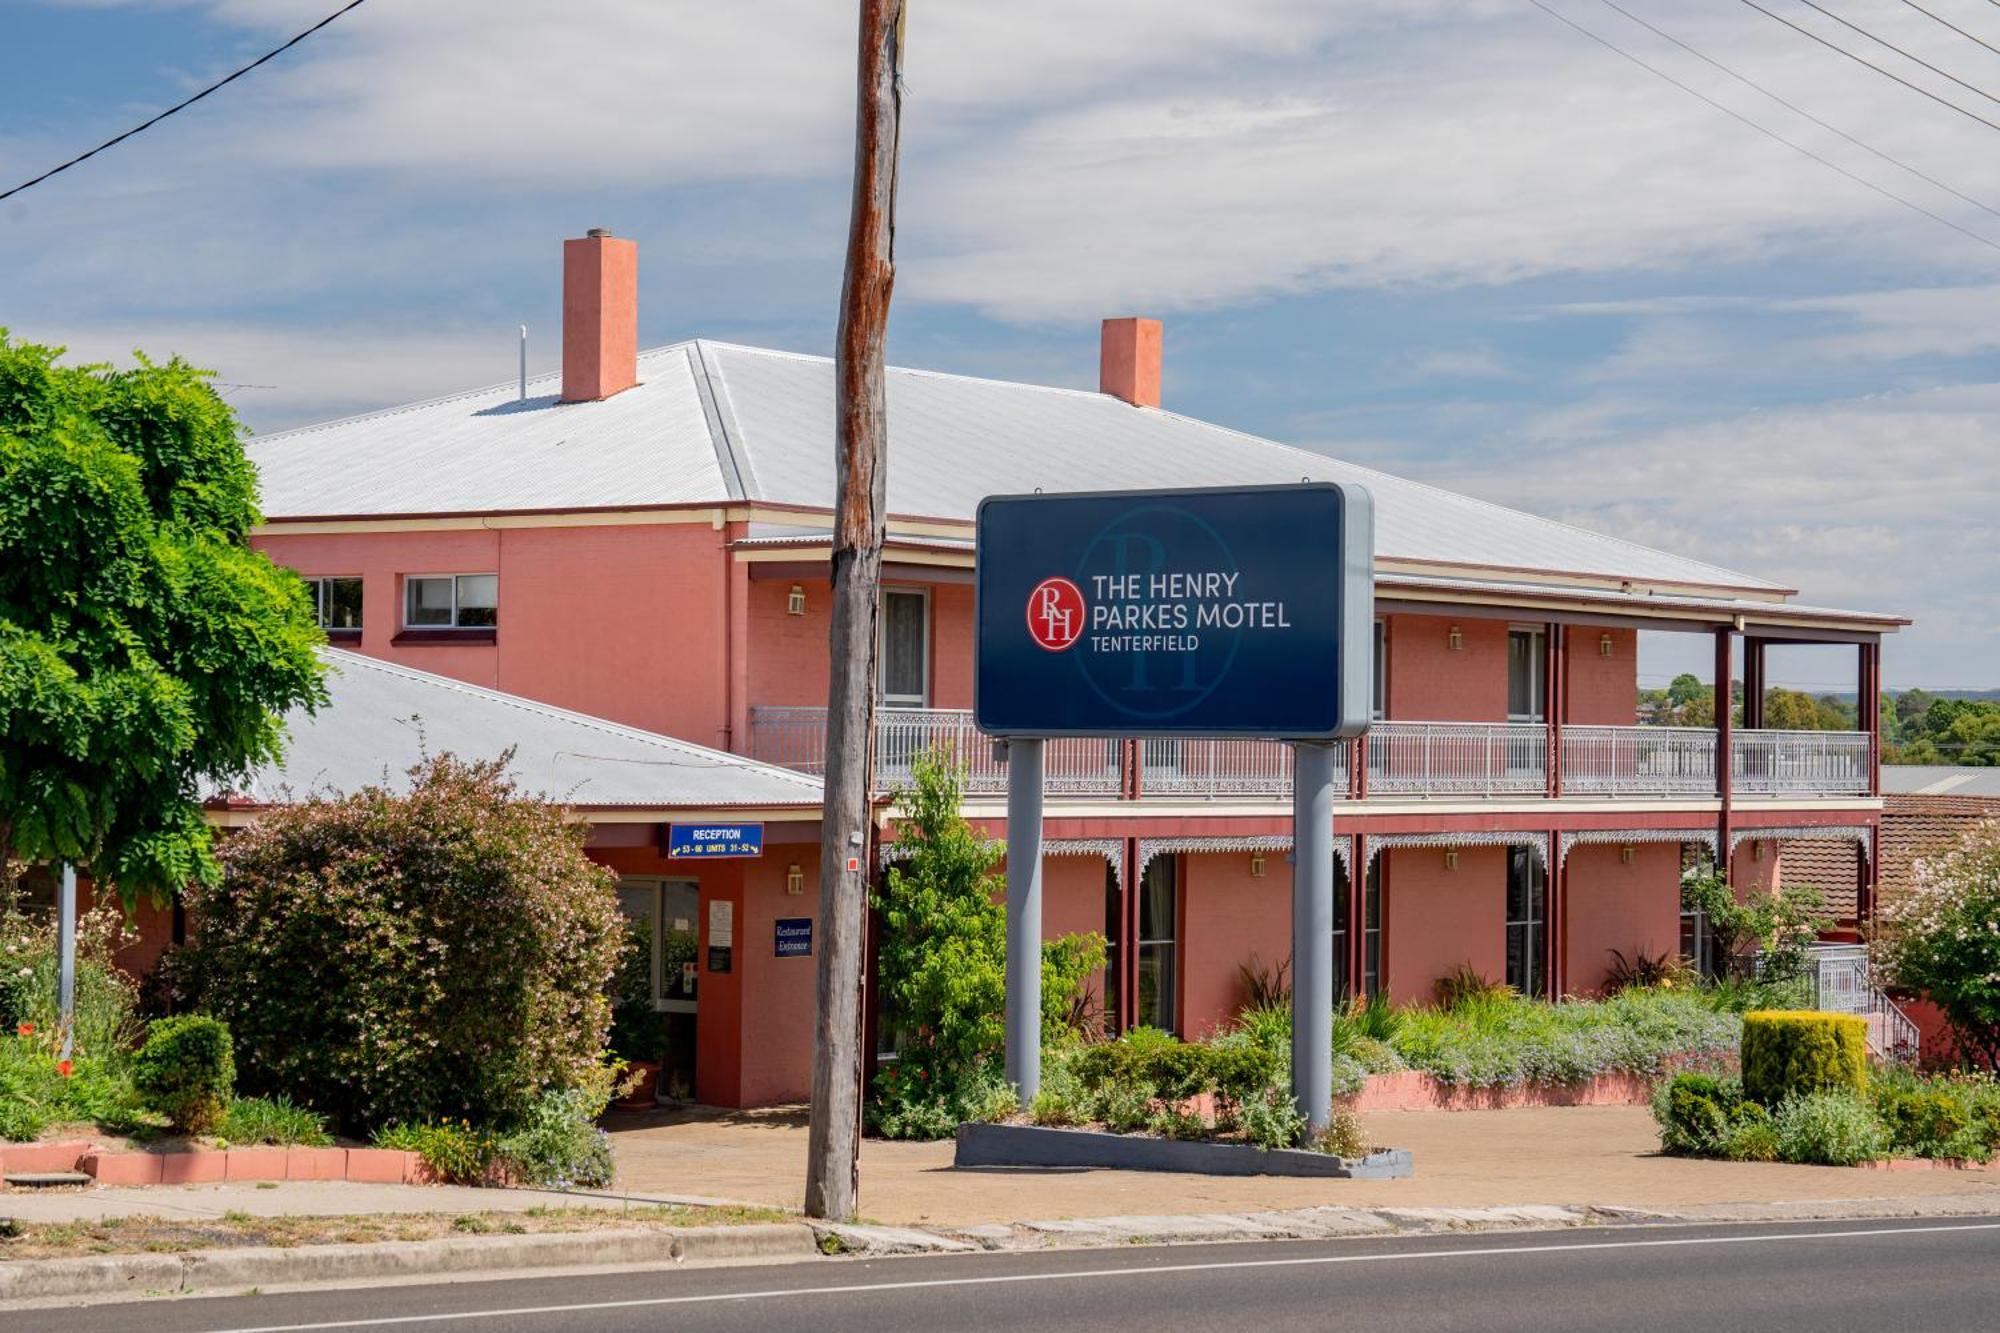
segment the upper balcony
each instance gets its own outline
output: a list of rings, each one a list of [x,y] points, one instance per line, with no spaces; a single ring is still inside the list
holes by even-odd
[[[1549,727],[1540,723],[1383,721],[1367,734],[1366,795],[1394,798],[1499,798],[1570,797],[1698,799],[1717,794],[1716,732],[1703,728],[1573,725],[1560,728],[1560,792],[1551,792]],[[1160,738],[1131,742],[1090,738],[1051,739],[1045,754],[1046,789],[1054,795],[1286,798],[1291,791],[1290,748],[1270,741]],[[1863,732],[1738,729],[1733,732],[1730,781],[1735,794],[1759,797],[1866,796],[1871,786],[1869,735]],[[878,715],[876,782],[882,792],[909,784],[914,757],[936,747],[957,754],[966,766],[968,792],[993,794],[1005,791],[1006,764],[964,710],[884,708]],[[824,771],[825,709],[808,707],[758,707],[751,710],[751,756],[813,774]]]

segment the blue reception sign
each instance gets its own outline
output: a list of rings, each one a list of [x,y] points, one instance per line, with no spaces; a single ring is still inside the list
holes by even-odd
[[[764,826],[760,823],[725,825],[670,825],[668,859],[714,859],[732,857],[758,857],[762,855]]]
[[[1368,726],[1372,682],[1373,560],[1372,499],[1363,487],[1330,483],[1281,486],[988,497],[978,508],[975,715],[979,729],[995,736],[1165,736],[1236,735],[1305,740],[1357,735]]]

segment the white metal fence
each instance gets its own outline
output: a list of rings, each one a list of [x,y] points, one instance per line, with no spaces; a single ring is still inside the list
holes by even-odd
[[[1869,1045],[1879,1057],[1907,1061],[1916,1059],[1921,1035],[1915,1023],[1874,983],[1866,945],[1830,945],[1810,950],[1816,1008],[1822,1011],[1855,1014],[1867,1020]]]
[[[1368,734],[1369,792],[1384,794],[1542,794],[1546,791],[1547,727],[1539,723],[1489,723],[1386,721],[1375,723]]]
[[[1869,736],[1864,732],[1746,729],[1733,732],[1732,787],[1739,794],[1789,795],[1794,794],[1867,794],[1870,785]]]
[[[1541,723],[1382,721],[1366,737],[1370,792],[1378,795],[1535,796],[1547,791],[1547,727]],[[1692,797],[1712,795],[1716,788],[1716,733],[1702,728],[1585,725],[1561,729],[1562,788],[1565,795]],[[1291,748],[1268,740],[1158,738],[1136,743],[1141,791],[1161,796],[1289,796],[1291,786]],[[1737,730],[1732,764],[1735,789],[1744,795],[1865,794],[1869,788],[1868,736],[1859,732],[1775,731]],[[884,791],[909,783],[915,756],[936,747],[958,756],[972,793],[1004,791],[1006,763],[964,710],[884,708],[878,711],[877,786]],[[814,707],[759,707],[751,709],[752,757],[813,774],[824,773],[825,709]],[[1124,790],[1124,743],[1095,737],[1050,740],[1044,755],[1049,792],[1061,794],[1116,795]]]
[[[1563,793],[1585,795],[1713,795],[1716,790],[1716,732],[1699,728],[1619,726],[1565,726],[1561,735]]]

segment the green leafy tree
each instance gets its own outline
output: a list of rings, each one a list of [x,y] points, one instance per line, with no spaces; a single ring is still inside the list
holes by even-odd
[[[912,786],[898,794],[897,845],[908,853],[890,868],[874,904],[880,915],[879,973],[887,1024],[897,1039],[897,1060],[878,1077],[870,1112],[874,1125],[891,1136],[948,1135],[959,1121],[981,1116],[1005,1096],[1000,1085],[1004,1038],[1006,926],[1002,876],[996,871],[1004,849],[982,837],[962,816],[962,779],[951,756],[928,752],[914,761]],[[1062,936],[1043,943],[1042,1027],[1045,1041],[1069,1040],[1087,1016],[1081,999],[1087,978],[1104,965],[1105,940],[1096,934]]]
[[[2000,821],[1988,820],[1972,828],[1944,855],[1918,861],[1913,891],[1884,903],[1878,918],[1881,930],[1877,953],[1879,964],[1892,984],[1920,992],[1939,1006],[1957,1039],[1960,1053],[1994,1073],[2000,1073]]]
[[[318,630],[301,581],[248,546],[257,517],[254,472],[244,455],[235,416],[194,368],[179,360],[122,371],[57,366],[58,349],[13,341],[0,329],[0,865],[65,860],[116,886],[130,904],[140,892],[162,899],[190,882],[214,880],[215,866],[197,798],[203,780],[225,784],[279,753],[283,713],[323,702]],[[11,879],[0,870],[0,897],[12,893]]]
[[[1682,880],[1682,908],[1703,913],[1719,960],[1732,962],[1756,952],[1764,955],[1763,980],[1784,981],[1804,974],[1809,946],[1833,923],[1820,890],[1808,885],[1787,885],[1777,891],[1759,887],[1739,891],[1712,865],[1698,865],[1684,872]]]
[[[1684,672],[1674,677],[1667,688],[1667,699],[1677,709],[1684,709],[1697,699],[1707,700],[1712,708],[1712,690],[1693,674]]]

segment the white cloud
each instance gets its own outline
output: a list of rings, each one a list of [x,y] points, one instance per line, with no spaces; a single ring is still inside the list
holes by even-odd
[[[1992,646],[2000,621],[2000,587],[1994,583],[1994,514],[2000,511],[2000,384],[1938,394],[1909,394],[1745,414],[1693,425],[1615,433],[1595,430],[1554,447],[1516,449],[1503,439],[1424,460],[1401,456],[1395,466],[1406,474],[1649,545],[1694,555],[1795,586],[1805,602],[1909,614],[1918,625],[1892,641],[1884,658],[1893,684],[1972,684],[2000,678]]]

